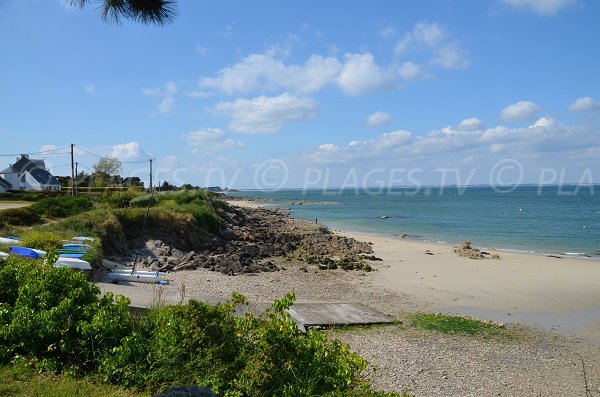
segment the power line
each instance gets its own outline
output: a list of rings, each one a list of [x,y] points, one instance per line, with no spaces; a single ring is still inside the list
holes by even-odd
[[[84,152],[88,154],[96,157],[99,158],[108,157],[106,156],[102,156],[95,153],[89,151],[78,146],[74,146],[76,147]],[[130,161],[120,161],[122,165],[123,164],[136,164],[145,163],[149,161],[151,159],[146,159],[148,160]]]
[[[53,155],[68,154],[71,152],[65,152],[55,153],[64,150],[70,149],[70,147],[61,147],[63,148],[52,149],[46,150],[44,151],[20,153],[8,154],[0,154],[0,157],[10,157],[24,155],[35,155],[39,154],[46,155]]]

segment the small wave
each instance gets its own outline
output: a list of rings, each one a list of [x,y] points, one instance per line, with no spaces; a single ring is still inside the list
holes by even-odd
[[[571,256],[589,256],[585,253],[575,252],[566,252],[562,254],[564,255]]]
[[[534,253],[537,251],[529,250],[524,250],[512,249],[500,248],[495,249],[498,251],[510,252],[519,253]]]

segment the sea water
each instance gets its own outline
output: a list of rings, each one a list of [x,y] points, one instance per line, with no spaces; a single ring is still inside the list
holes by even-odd
[[[274,191],[244,191],[231,193],[240,196],[268,200],[266,204],[291,210],[291,216],[321,223],[334,228],[371,234],[397,236],[407,234],[414,239],[456,244],[464,240],[471,240],[476,246],[491,248],[539,253],[578,256],[600,259],[600,185],[595,185],[555,186],[520,186],[507,189],[486,186],[450,187],[418,187],[375,189],[289,189]],[[306,202],[301,205],[289,205],[293,202]]]

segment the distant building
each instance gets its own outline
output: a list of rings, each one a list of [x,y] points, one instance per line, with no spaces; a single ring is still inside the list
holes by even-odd
[[[13,190],[38,191],[61,191],[61,184],[46,168],[44,160],[37,160],[29,159],[29,156],[23,154],[16,162],[0,172],[0,191]]]

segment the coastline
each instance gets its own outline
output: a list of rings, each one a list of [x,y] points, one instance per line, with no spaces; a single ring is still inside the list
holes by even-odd
[[[249,308],[258,310],[293,291],[297,302],[324,302],[331,303],[358,302],[392,316],[398,321],[394,324],[385,326],[340,328],[324,331],[328,337],[340,340],[369,362],[365,375],[377,389],[388,391],[409,391],[416,396],[529,396],[540,395],[585,396],[582,372],[582,363],[586,371],[586,382],[600,393],[600,342],[593,344],[600,331],[587,323],[574,331],[534,323],[534,310],[547,310],[552,320],[569,321],[560,318],[560,314],[570,315],[589,304],[595,310],[595,291],[581,292],[586,280],[593,284],[596,274],[586,275],[586,261],[574,262],[573,290],[555,290],[555,285],[543,290],[537,275],[551,258],[541,257],[531,265],[531,255],[502,255],[501,259],[475,260],[458,256],[447,246],[347,232],[343,235],[372,243],[373,253],[383,261],[368,261],[374,271],[334,269],[320,270],[316,264],[311,265],[286,255],[269,258],[277,265],[276,271],[262,271],[229,275],[215,269],[200,267],[169,272],[167,276],[170,285],[158,286],[148,284],[124,286],[131,289],[150,288],[157,299],[166,294],[182,300],[199,296],[219,300],[229,299],[233,291],[247,296],[251,303]],[[413,327],[411,316],[416,312],[440,312],[468,314],[483,320],[493,320],[494,310],[508,310],[499,312],[509,318],[503,322],[508,336],[498,338],[436,332]],[[313,223],[286,216],[275,218],[285,230],[314,230],[317,226]],[[554,274],[561,268],[567,274],[571,266],[559,259],[561,266],[551,266],[550,277],[560,284],[561,274]],[[256,223],[257,218],[273,220],[267,212],[258,210],[249,215]],[[256,208],[263,207],[262,203],[233,201],[229,204]],[[600,318],[583,312],[584,319]],[[520,304],[517,309],[510,305],[511,300]],[[554,295],[557,301],[546,301]]]
[[[454,245],[390,236],[369,234],[352,231],[335,229],[336,233],[372,243],[375,254],[384,260],[376,266],[377,271],[370,273],[361,282],[363,287],[382,292],[386,291],[406,296],[403,311],[429,311],[467,315],[489,320],[526,325],[585,339],[600,346],[600,263],[594,259],[567,256],[561,258],[549,257],[544,254],[487,249],[500,255],[501,259],[476,260],[459,256],[452,251]],[[233,200],[231,204],[253,208],[271,206],[262,202]]]

